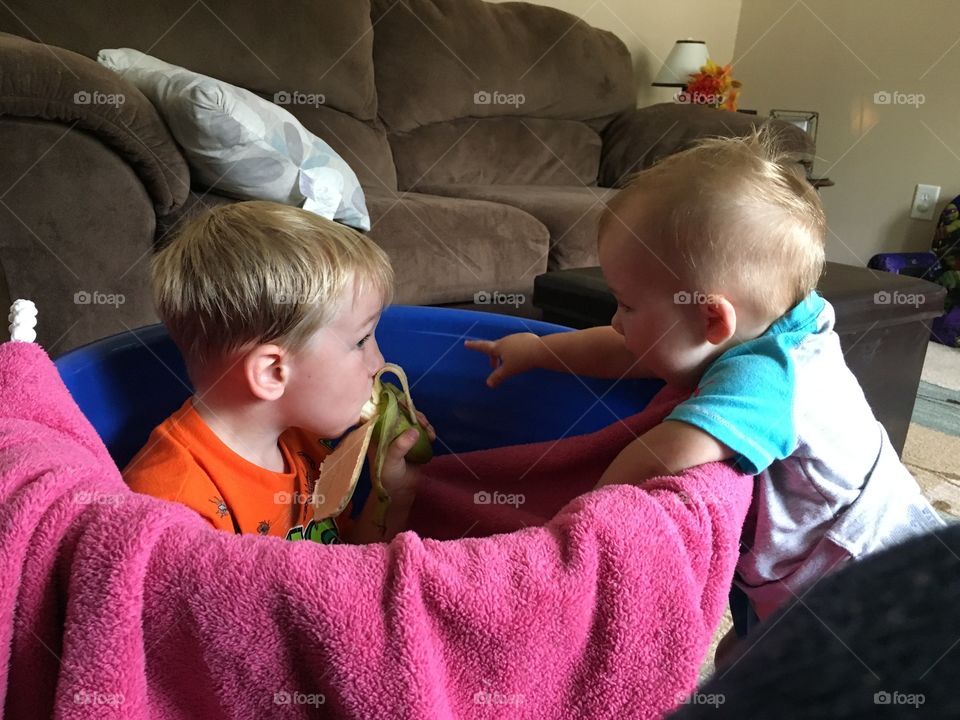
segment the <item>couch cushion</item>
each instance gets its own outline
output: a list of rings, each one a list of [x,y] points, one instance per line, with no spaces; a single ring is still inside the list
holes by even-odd
[[[113,0],[43,0],[6,0],[0,4],[0,30],[70,49],[93,58],[101,48],[131,47],[197,72],[255,91],[272,94],[280,91],[323,94],[327,105],[366,121],[376,118],[376,97],[372,56],[372,38],[369,0],[330,0],[255,2],[172,0],[165,2],[136,1],[124,5]]]
[[[601,149],[600,135],[580,121],[503,117],[499,118],[468,118],[429,125],[409,132],[392,133],[390,138],[400,189],[415,190],[421,184],[444,184],[451,183],[485,185],[496,184],[590,185],[596,183]]]
[[[373,226],[370,235],[389,255],[397,277],[396,303],[434,304],[471,301],[476,293],[523,293],[532,298],[533,277],[545,271],[549,239],[547,228],[529,214],[508,205],[462,199],[454,199],[417,193],[394,193],[372,190],[366,195]]]
[[[573,15],[559,10],[523,2],[497,4],[474,0],[372,0],[375,68],[380,117],[390,131],[407,131],[428,124],[470,116],[489,117],[508,115],[583,120],[607,116],[636,105],[636,96],[630,55],[625,45],[613,33],[592,28]]]
[[[781,120],[743,113],[722,111],[703,105],[662,103],[627,111],[612,121],[603,132],[603,148],[600,172],[600,184],[606,187],[622,187],[628,180],[630,175],[652,166],[662,158],[689,148],[700,139],[711,136],[730,137],[749,135],[757,127],[767,124],[776,131],[784,148],[795,154],[797,160],[812,160],[816,152],[811,136],[796,126]]]
[[[549,229],[550,245],[548,269],[555,270],[597,265],[597,224],[605,204],[616,194],[616,190],[595,187],[573,186],[564,187],[550,186],[466,185],[423,185],[423,191],[439,195],[502,203],[521,209],[535,217]]]

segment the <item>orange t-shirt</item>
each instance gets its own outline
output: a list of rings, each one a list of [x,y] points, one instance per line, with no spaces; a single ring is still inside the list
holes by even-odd
[[[290,428],[281,435],[278,444],[289,472],[273,472],[248,461],[229,448],[209,427],[196,411],[191,397],[174,413],[154,429],[145,445],[124,469],[123,475],[132,490],[186,505],[201,515],[215,528],[234,533],[255,533],[282,537],[293,540],[310,539],[326,543],[339,542],[339,532],[349,523],[350,505],[333,521],[314,522],[310,501],[321,463],[330,450],[321,441],[298,428]]]

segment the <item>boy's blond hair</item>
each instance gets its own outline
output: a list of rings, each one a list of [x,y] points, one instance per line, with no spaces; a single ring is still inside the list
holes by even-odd
[[[652,167],[636,174],[612,201],[601,222],[601,226],[623,222],[612,216],[627,203],[637,208],[651,237],[638,234],[638,239],[662,259],[679,278],[679,288],[691,292],[733,294],[770,319],[781,316],[815,288],[824,267],[826,220],[817,191],[807,182],[795,155],[784,151],[773,132],[764,127],[745,137],[704,139],[691,148],[665,158]]]
[[[300,208],[264,201],[252,201],[220,206],[189,221],[169,244],[153,257],[151,268],[154,302],[159,315],[183,355],[190,374],[226,359],[231,353],[248,345],[273,342],[295,352],[300,349],[314,332],[329,322],[347,298],[343,296],[352,278],[356,278],[355,294],[376,290],[383,295],[385,306],[393,297],[393,271],[384,251],[360,233]]]

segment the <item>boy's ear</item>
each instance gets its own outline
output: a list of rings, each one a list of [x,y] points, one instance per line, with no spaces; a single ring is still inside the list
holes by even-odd
[[[247,352],[243,360],[244,377],[251,393],[260,400],[276,400],[282,396],[289,378],[288,355],[286,350],[276,344],[262,344],[256,346]]]
[[[713,345],[721,345],[732,337],[736,331],[737,321],[736,310],[730,301],[722,295],[711,295],[707,302],[700,303],[698,306],[703,314],[706,325],[706,332],[705,339]]]

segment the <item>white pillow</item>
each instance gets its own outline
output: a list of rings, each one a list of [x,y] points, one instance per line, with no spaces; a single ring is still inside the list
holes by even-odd
[[[108,49],[98,52],[98,62],[121,75],[139,89],[155,105],[183,150],[194,174],[201,183],[224,194],[246,199],[263,199],[301,206],[326,217],[365,231],[371,229],[362,189],[354,172],[328,144],[308,131],[286,110],[246,90],[159,60],[133,49]]]

